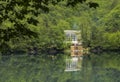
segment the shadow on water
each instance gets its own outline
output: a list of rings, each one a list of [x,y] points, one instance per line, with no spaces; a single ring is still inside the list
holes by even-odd
[[[18,55],[20,56],[15,55],[11,56],[0,57],[0,82],[120,82],[120,54],[118,53],[114,53],[110,52],[112,53],[103,53],[99,55],[95,54],[85,55],[83,57],[77,58],[71,58],[73,57],[68,58],[63,54],[62,54],[55,56],[38,55],[36,56]]]

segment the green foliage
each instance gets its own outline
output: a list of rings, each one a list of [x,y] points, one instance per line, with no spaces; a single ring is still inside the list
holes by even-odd
[[[119,12],[120,14],[120,9],[119,11],[120,7],[119,5],[117,6],[113,9],[111,11],[104,19],[105,19],[105,27],[106,25],[105,31],[110,32],[115,32],[120,30],[119,26],[120,26],[119,22],[120,22],[119,20],[120,16]]]
[[[110,49],[119,49],[120,45],[120,32],[118,31],[119,32],[111,33],[105,33],[103,37],[104,39],[103,45],[104,43],[104,45],[102,46]]]
[[[94,48],[99,46],[105,49],[116,49],[120,48],[119,39],[119,32],[120,30],[119,25],[120,27],[119,20],[120,7],[119,5],[120,1],[118,0],[117,1],[111,0],[102,1],[94,0],[91,3],[91,0],[62,0],[40,0],[42,1],[36,0],[13,0],[15,1],[9,0],[4,0],[0,1],[0,51],[5,52],[10,50],[10,51],[18,49],[19,50],[27,51],[27,48],[32,48],[36,47],[41,50],[44,51],[51,49],[58,49],[60,50],[66,48],[66,46],[64,43],[64,30],[69,29],[74,29],[81,30],[81,35],[84,48],[85,47],[90,47]],[[78,3],[82,3],[83,4],[78,4]]]
[[[45,44],[50,47],[51,46],[53,45],[55,47],[60,48],[58,47],[62,48],[63,42],[62,43],[63,37],[63,32],[64,28],[70,28],[69,24],[70,23],[64,20],[69,16],[69,17],[73,14],[69,15],[68,14],[74,11],[68,8],[70,7],[66,8],[68,6],[78,5],[76,4],[84,2],[87,0],[77,0],[73,1],[69,0],[66,1],[62,0],[1,0],[0,3],[0,51],[4,51],[5,52],[12,49],[19,48],[23,49],[24,50],[27,46],[27,44],[30,44],[32,46],[33,42],[35,45],[33,46],[42,45],[41,47],[45,46],[41,44]],[[9,49],[6,49],[5,45],[9,46],[7,48]],[[45,32],[43,31],[46,31],[46,34],[44,35]],[[43,40],[43,37],[46,37],[46,39],[44,38]],[[52,12],[49,12],[50,9]],[[50,13],[48,15],[48,12]],[[31,40],[28,40],[29,39]],[[17,43],[14,43],[15,42]]]
[[[92,11],[88,11],[91,12],[88,14],[92,17],[88,17],[92,19],[93,20],[90,20],[92,24],[89,25],[91,25],[90,29],[91,27],[91,36],[88,37],[90,37],[90,41],[86,42],[91,44],[89,45],[92,47],[102,47],[102,48],[107,50],[112,49],[112,50],[117,49],[119,49],[120,48],[119,41],[119,36],[120,26],[119,21],[120,23],[119,19],[120,7],[119,5],[120,1],[117,0],[117,1],[112,0],[108,1],[109,0],[103,1],[98,1],[96,0],[97,3],[101,5],[100,6],[98,9]]]

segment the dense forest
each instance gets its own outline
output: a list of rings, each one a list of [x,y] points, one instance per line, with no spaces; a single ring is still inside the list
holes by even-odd
[[[82,40],[84,48],[85,47],[90,47],[91,49],[99,47],[105,50],[115,50],[120,48],[120,23],[119,25],[120,19],[119,21],[120,15],[120,1],[118,0],[91,0],[94,1],[88,0],[77,0],[73,2],[70,0],[40,0],[42,1],[36,0],[1,0],[0,3],[0,50],[1,52],[6,54],[8,52],[19,51],[23,51],[25,52],[32,49],[36,49],[36,48],[41,52],[46,52],[51,49],[62,50],[67,47],[64,43],[64,30],[68,29],[72,29],[81,30]]]

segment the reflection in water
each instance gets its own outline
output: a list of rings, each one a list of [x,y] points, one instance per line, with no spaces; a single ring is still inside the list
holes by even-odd
[[[0,57],[0,82],[120,82],[120,53],[112,53],[113,52],[109,53],[94,54],[86,55],[82,56],[84,57],[74,58],[75,57],[68,58],[64,58],[65,54],[61,54],[57,56],[51,58],[51,57],[46,55],[44,56],[29,56],[25,55],[21,56],[16,55],[12,56]],[[75,70],[74,72],[73,69],[78,69],[80,70]],[[70,72],[65,72],[69,70]]]
[[[81,70],[82,64],[82,59],[84,58],[80,57],[73,57],[69,58],[66,58],[66,67],[65,71],[76,71]]]

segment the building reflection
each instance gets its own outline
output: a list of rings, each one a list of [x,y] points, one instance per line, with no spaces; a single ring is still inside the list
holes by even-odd
[[[83,57],[79,56],[72,56],[74,57],[66,58],[66,66],[65,71],[77,71],[81,70],[82,66],[82,63]]]

